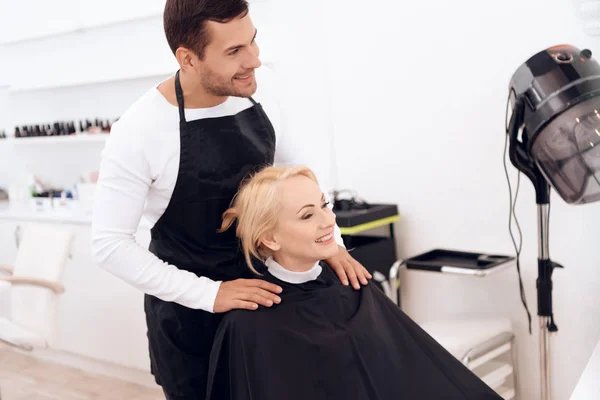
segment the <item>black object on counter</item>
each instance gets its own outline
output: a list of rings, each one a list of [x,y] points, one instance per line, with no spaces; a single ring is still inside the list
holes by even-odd
[[[398,214],[398,209],[397,205],[391,204],[364,204],[357,208],[353,208],[346,210],[334,206],[334,211],[336,215],[336,220],[338,227],[342,228],[345,227],[351,227],[368,223],[390,217],[397,216]]]

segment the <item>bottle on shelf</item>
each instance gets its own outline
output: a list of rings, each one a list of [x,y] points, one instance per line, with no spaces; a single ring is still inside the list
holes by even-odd
[[[77,121],[73,120],[69,121],[56,121],[52,123],[32,124],[28,125],[16,126],[14,132],[14,138],[38,137],[61,136],[68,136],[82,134],[92,134],[101,133],[106,134],[110,133],[112,129],[112,125],[116,120],[97,118],[91,119],[81,119]]]

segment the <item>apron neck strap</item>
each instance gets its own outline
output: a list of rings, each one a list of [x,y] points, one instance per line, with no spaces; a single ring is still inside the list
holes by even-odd
[[[180,123],[184,123],[187,121],[185,120],[184,101],[183,94],[179,76],[180,74],[180,70],[178,70],[175,77],[175,84],[176,96],[178,104],[180,119]]]

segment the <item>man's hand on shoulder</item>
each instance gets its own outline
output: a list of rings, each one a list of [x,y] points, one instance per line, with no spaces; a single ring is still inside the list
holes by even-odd
[[[281,302],[281,298],[275,294],[282,293],[282,288],[278,286],[260,279],[239,279],[221,283],[215,301],[213,309],[214,313],[221,313],[236,309],[257,310],[259,305],[266,307],[270,307]]]
[[[359,281],[364,285],[368,285],[368,279],[372,279],[372,275],[368,272],[366,268],[352,257],[344,247],[340,246],[337,254],[326,260],[327,264],[333,269],[343,284],[347,286],[350,282],[353,288],[359,291],[360,287]]]

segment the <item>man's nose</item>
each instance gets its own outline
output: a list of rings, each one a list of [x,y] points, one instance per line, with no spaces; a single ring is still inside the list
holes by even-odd
[[[250,49],[248,55],[247,59],[244,66],[249,69],[255,69],[259,68],[262,64],[259,58],[259,51],[254,49]]]

